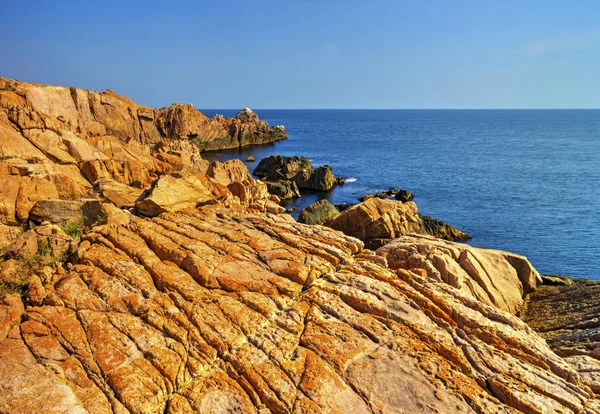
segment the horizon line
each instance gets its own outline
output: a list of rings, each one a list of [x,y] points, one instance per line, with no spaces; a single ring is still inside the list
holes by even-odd
[[[563,110],[600,110],[600,107],[589,108],[585,108],[580,108],[262,108],[250,109],[254,111],[267,110],[332,110],[341,111],[346,110],[350,111],[361,110],[385,110],[396,111],[400,110],[429,111],[441,110],[445,111],[459,111],[463,110],[476,111],[489,111],[500,110],[511,111],[518,110],[522,111],[531,110],[554,110],[558,111]],[[199,110],[216,110],[237,111],[241,108],[211,108],[207,107],[205,108],[195,108]]]

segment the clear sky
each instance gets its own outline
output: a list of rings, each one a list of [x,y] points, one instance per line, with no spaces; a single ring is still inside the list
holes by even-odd
[[[431,0],[354,0],[133,1],[51,1],[5,1],[0,10],[0,75],[21,80],[80,87],[95,90],[112,89],[140,103],[155,107],[165,106],[175,101],[190,102],[199,108],[474,108],[600,108],[600,0],[541,1]]]

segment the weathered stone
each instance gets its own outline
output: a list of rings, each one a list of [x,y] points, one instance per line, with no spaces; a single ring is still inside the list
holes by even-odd
[[[202,204],[215,200],[215,196],[206,185],[199,177],[193,175],[179,176],[165,175],[160,177],[144,195],[135,203],[136,210],[145,216],[152,217],[157,216],[164,212],[172,212],[191,207],[195,207]]]
[[[132,216],[127,224],[98,226],[85,238],[73,259],[74,266],[50,284],[34,279],[24,298],[29,305],[26,309],[18,295],[9,295],[0,300],[0,411],[13,413],[38,412],[57,406],[61,412],[334,412],[338,413],[405,412],[537,412],[597,412],[598,406],[591,392],[571,366],[551,351],[542,339],[516,317],[481,302],[455,288],[415,271],[389,268],[385,258],[361,249],[361,242],[324,227],[300,225],[283,216],[252,214],[215,205],[165,214],[151,220]]]
[[[176,103],[169,107],[156,110],[156,125],[162,136],[180,139],[190,139],[203,151],[242,147],[251,145],[268,143],[287,138],[287,133],[280,127],[269,128],[267,122],[259,120],[255,113],[248,109],[241,110],[235,118],[225,118],[218,115],[210,119],[189,104],[183,105]]]
[[[47,221],[55,224],[62,225],[68,222],[78,222],[83,223],[83,216],[82,207],[84,203],[80,201],[56,200],[39,200],[29,212],[29,220],[39,224],[44,221]]]
[[[143,189],[133,187],[111,180],[100,180],[95,185],[101,197],[112,203],[119,208],[129,207],[133,207],[135,203],[144,191]]]
[[[298,221],[301,223],[303,223],[311,225],[322,224],[332,219],[337,216],[339,212],[335,206],[330,203],[327,199],[323,199],[312,204],[307,207],[301,211]]]
[[[398,201],[376,198],[372,198],[345,210],[332,220],[327,223],[328,226],[341,231],[348,235],[355,237],[367,242],[371,239],[393,239],[400,236],[411,233],[417,233],[421,227],[421,222],[416,205],[412,202],[402,203]]]
[[[464,244],[441,240],[430,236],[408,235],[397,239],[376,251],[386,258],[392,268],[409,269],[419,268],[424,269],[429,277],[446,283],[484,303],[492,305],[517,315],[522,308],[524,295],[533,291],[541,281],[541,277],[529,262],[522,256],[502,251],[477,248]]]

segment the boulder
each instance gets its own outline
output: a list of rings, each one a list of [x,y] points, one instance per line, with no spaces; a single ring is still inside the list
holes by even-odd
[[[339,213],[336,207],[332,204],[326,199],[323,199],[312,204],[307,207],[301,211],[298,221],[301,223],[309,224],[311,225],[322,224],[336,217]]]
[[[133,187],[108,179],[104,180],[100,180],[94,184],[101,197],[110,202],[119,208],[133,207],[135,203],[144,191],[143,189]]]
[[[412,202],[404,203],[392,200],[376,198],[372,198],[345,210],[332,220],[327,223],[327,226],[343,232],[348,235],[355,237],[368,243],[372,239],[393,239],[400,236],[411,233],[418,233],[421,227],[422,222],[418,214],[417,206]],[[377,244],[381,243],[377,240]]]
[[[260,161],[256,168],[254,169],[253,174],[258,177],[270,181],[291,180],[298,174],[303,171],[313,169],[312,164],[308,158],[297,156],[289,156],[273,155],[267,157]]]
[[[80,201],[49,199],[51,200],[41,200],[37,202],[29,212],[29,220],[35,223],[41,223],[45,221],[61,226],[68,222],[76,222],[83,223],[83,213],[82,208],[84,203]]]
[[[330,191],[336,184],[336,180],[333,174],[330,166],[326,165],[313,169],[312,163],[306,157],[292,156],[291,157],[275,155],[264,158],[258,165],[253,172],[254,175],[266,181],[274,182],[281,181],[294,181],[300,189],[308,189],[320,191]]]
[[[254,162],[256,161],[254,157],[252,156],[248,156],[246,159],[247,162]]]
[[[422,226],[421,233],[430,235],[439,238],[446,240],[455,241],[462,241],[470,239],[470,236],[462,231],[453,227],[442,221],[429,216],[420,215],[423,223]]]
[[[215,200],[215,196],[205,181],[198,177],[193,175],[163,175],[153,183],[150,189],[145,192],[136,203],[135,207],[140,214],[149,217],[157,216],[164,212],[171,212],[204,204]]]
[[[396,239],[377,250],[377,254],[386,257],[390,267],[397,269],[412,269],[417,268],[425,270],[428,276],[448,284],[484,303],[492,305],[513,314],[518,314],[522,307],[524,295],[534,291],[542,278],[525,257],[503,251],[477,248],[463,244],[437,239],[431,236],[407,235]]]
[[[272,181],[265,181],[266,186],[269,193],[278,196],[282,200],[297,198],[301,197],[300,191],[294,181],[281,180],[283,181],[270,182]]]
[[[321,191],[330,191],[336,186],[336,180],[333,174],[332,169],[329,165],[324,165],[313,170],[308,175],[308,171],[303,171],[294,178],[299,188]]]

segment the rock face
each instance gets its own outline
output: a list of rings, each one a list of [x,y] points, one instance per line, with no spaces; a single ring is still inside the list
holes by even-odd
[[[416,204],[412,202],[404,203],[386,199],[372,198],[345,210],[332,220],[327,223],[328,226],[364,241],[369,248],[379,247],[392,239],[406,234],[419,232],[422,224]]]
[[[313,225],[318,224],[322,224],[336,217],[340,213],[337,208],[326,199],[324,199],[310,205],[301,211],[298,221],[302,223]]]
[[[190,105],[175,104],[170,107],[155,110],[139,105],[109,90],[101,93],[73,88],[46,86],[0,78],[0,178],[4,184],[0,187],[0,224],[15,226],[27,220],[32,207],[40,200],[77,200],[92,194],[96,181],[111,181],[138,188],[145,188],[163,174],[178,172],[198,174],[206,173],[209,163],[199,157],[199,150],[228,148],[270,142],[288,137],[282,127],[270,128],[251,111],[245,108],[235,118],[227,119],[219,116],[209,119]],[[132,196],[128,195],[117,204],[126,205],[132,202]]]
[[[499,308],[517,315],[522,308],[524,295],[534,291],[542,278],[525,257],[502,251],[477,248],[460,243],[456,243],[438,239],[430,236],[410,235],[400,237],[378,250],[378,254],[386,257],[392,268],[407,269],[423,269],[429,277],[446,283],[482,302]]]
[[[176,103],[167,108],[162,108],[155,111],[157,128],[161,135],[167,137],[192,140],[202,151],[216,150],[242,147],[252,145],[268,143],[288,138],[284,126],[269,127],[266,121],[261,121],[255,113],[248,108],[241,109],[235,118],[225,118],[221,116],[216,116],[210,119],[189,104],[183,105]]]
[[[207,412],[281,413],[464,412],[561,412],[596,412],[600,407],[575,371],[548,348],[544,341],[516,317],[479,301],[470,295],[422,273],[388,266],[386,257],[362,250],[361,242],[324,227],[298,224],[286,217],[213,206],[164,214],[151,220],[130,215],[127,223],[96,227],[80,245],[71,269],[40,275],[22,301],[18,295],[5,296],[0,303],[0,411],[9,413],[54,412],[164,412],[168,413]],[[388,248],[387,258],[396,256]]]
[[[330,166],[326,165],[314,169],[309,159],[305,157],[294,156],[289,157],[278,155],[272,155],[260,161],[253,174],[266,181],[276,182],[279,181],[294,181],[300,189],[307,189],[321,191],[330,191],[336,184],[336,179]]]

